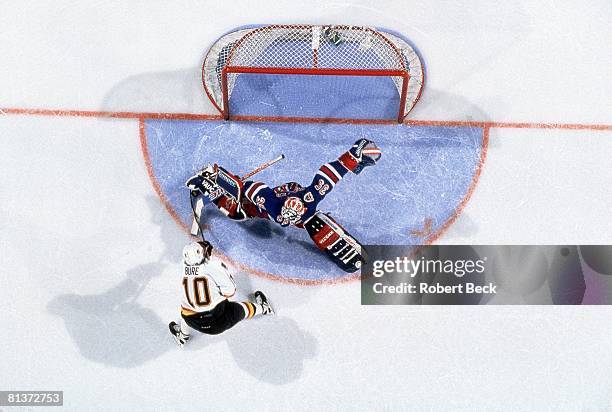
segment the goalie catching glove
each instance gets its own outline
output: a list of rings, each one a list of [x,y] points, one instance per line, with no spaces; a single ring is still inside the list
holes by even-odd
[[[375,165],[381,156],[381,151],[372,141],[362,138],[355,142],[349,151],[340,156],[338,160],[342,163],[342,165],[355,174],[359,174],[366,167]]]

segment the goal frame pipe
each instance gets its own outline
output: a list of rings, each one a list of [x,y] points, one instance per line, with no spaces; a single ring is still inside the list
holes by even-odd
[[[400,103],[398,113],[398,123],[402,123],[404,118],[405,105],[409,78],[409,74],[404,70],[368,69],[332,69],[310,68],[290,68],[268,67],[232,66],[225,66],[221,72],[223,103],[223,118],[228,121],[230,116],[229,107],[229,94],[227,77],[228,73],[239,74],[253,74],[318,75],[323,75],[332,76],[332,75],[357,76],[402,77],[402,90],[400,94]]]

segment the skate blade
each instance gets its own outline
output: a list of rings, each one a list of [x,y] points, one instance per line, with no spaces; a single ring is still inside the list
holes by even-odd
[[[186,342],[178,337],[179,336],[172,335],[174,340],[179,347],[182,348],[183,348]]]

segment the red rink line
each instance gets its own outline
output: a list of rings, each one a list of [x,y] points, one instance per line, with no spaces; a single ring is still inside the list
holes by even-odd
[[[466,206],[473,194],[476,188],[484,166],[486,161],[489,141],[490,131],[490,127],[483,127],[483,135],[480,159],[472,178],[470,185],[464,197],[448,220],[435,232],[425,240],[424,244],[429,245],[431,244],[441,237],[458,218]]]
[[[11,108],[0,108],[0,115],[4,114],[21,115],[51,116],[64,117],[89,117],[108,118],[131,119],[157,119],[180,120],[223,120],[220,115],[197,114],[181,113],[131,112],[97,111],[77,110],[51,109],[33,109]]]
[[[180,120],[223,120],[220,115],[185,113],[100,111],[52,109],[0,108],[0,114],[50,116],[83,117],[117,118],[122,119],[157,119]],[[521,122],[500,122],[466,121],[406,120],[403,124],[411,126],[436,126],[459,127],[500,128],[562,129],[569,130],[581,130],[612,131],[612,124],[575,124],[553,123]],[[231,120],[238,121],[281,122],[304,123],[331,123],[354,124],[397,124],[393,119],[380,119],[376,120],[366,119],[325,118],[290,117],[234,116]]]
[[[258,122],[277,122],[300,123],[323,123],[346,124],[390,124],[388,125],[398,124],[397,120],[389,119],[363,119],[341,118],[322,118],[300,117],[278,117],[256,116],[237,115],[229,117],[231,121]]]
[[[438,121],[416,120],[407,120],[403,123],[407,125],[424,126],[471,127],[493,128],[546,129],[584,130],[605,131],[612,131],[612,125],[598,124],[574,124],[552,123],[535,123],[495,122],[461,121]]]

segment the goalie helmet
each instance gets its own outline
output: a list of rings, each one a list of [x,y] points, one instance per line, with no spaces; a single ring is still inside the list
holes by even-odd
[[[279,216],[277,216],[277,220],[281,225],[285,226],[290,224],[294,225],[301,221],[302,216],[306,213],[307,209],[301,199],[297,197],[287,197],[281,209],[281,212]]]
[[[213,246],[207,241],[200,241],[192,243],[185,246],[183,250],[183,255],[184,263],[190,266],[199,265],[207,261],[211,257]]]

